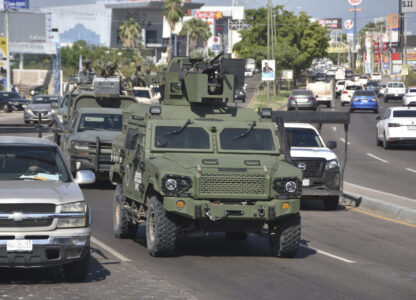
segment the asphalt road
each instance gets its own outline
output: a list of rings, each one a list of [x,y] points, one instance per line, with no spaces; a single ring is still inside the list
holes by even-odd
[[[232,242],[225,239],[223,234],[185,236],[180,240],[178,257],[168,258],[154,258],[149,256],[145,247],[144,227],[140,227],[139,233],[134,240],[121,240],[114,237],[112,226],[112,205],[113,187],[107,183],[101,182],[83,190],[93,213],[92,233],[93,237],[93,258],[87,283],[66,284],[58,269],[42,273],[24,270],[12,271],[0,270],[0,298],[22,298],[79,299],[93,298],[160,299],[173,298],[222,299],[413,299],[416,294],[416,228],[374,217],[346,206],[340,206],[336,212],[322,211],[322,204],[317,201],[304,204],[302,211],[302,246],[295,259],[282,259],[271,257],[267,241],[260,236],[251,236],[245,241]],[[396,149],[386,151],[375,147],[375,114],[358,113],[352,115],[350,138],[351,145],[346,180],[369,187],[411,196],[415,194],[415,174],[405,172],[405,168],[416,168],[414,149]],[[330,126],[324,129],[324,138],[338,139],[340,149],[343,133],[340,126],[335,130]],[[0,113],[0,122],[13,122],[21,120],[21,113],[6,114]],[[365,153],[377,155],[390,162],[384,164]]]

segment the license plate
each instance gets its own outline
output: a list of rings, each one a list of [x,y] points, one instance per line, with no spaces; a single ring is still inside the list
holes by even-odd
[[[33,249],[33,245],[32,240],[8,240],[7,243],[7,251],[10,252],[31,252]]]
[[[365,103],[369,102],[367,101],[369,100],[364,100],[363,98],[362,102]]]
[[[408,129],[411,130],[416,130],[416,125],[412,125],[408,126]]]
[[[309,186],[310,184],[310,179],[303,179],[302,185],[305,186]]]
[[[396,94],[394,95],[397,97],[400,95]]]
[[[297,99],[297,102],[304,103],[308,101],[308,99],[304,99],[300,98],[302,99]]]

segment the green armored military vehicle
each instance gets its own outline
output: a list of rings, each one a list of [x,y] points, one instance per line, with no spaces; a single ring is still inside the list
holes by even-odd
[[[131,238],[136,235],[138,224],[146,222],[147,247],[151,256],[169,256],[175,253],[176,243],[180,235],[191,231],[224,232],[229,239],[244,239],[251,233],[263,234],[269,239],[272,252],[274,256],[293,257],[297,252],[300,241],[300,217],[299,212],[301,188],[301,171],[287,162],[290,157],[282,142],[282,136],[276,132],[276,124],[271,121],[271,111],[264,110],[259,114],[249,109],[233,106],[236,77],[244,75],[244,61],[216,57],[213,61],[207,62],[186,57],[174,57],[168,65],[167,71],[159,75],[163,103],[158,105],[134,104],[123,110],[123,133],[114,139],[112,159],[115,163],[110,170],[110,180],[117,185],[114,198],[113,215],[115,235],[119,238]],[[282,122],[278,130],[283,131]]]

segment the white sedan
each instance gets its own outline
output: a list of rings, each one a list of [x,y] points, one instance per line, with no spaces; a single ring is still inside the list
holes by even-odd
[[[416,107],[416,88],[412,87],[408,89],[408,91],[403,98],[403,105],[406,106],[415,105]]]
[[[390,148],[391,144],[395,143],[400,144],[406,144],[411,143],[416,144],[416,107],[389,107],[382,118],[378,117],[376,118],[379,120],[377,124],[377,145],[382,146],[386,149]]]

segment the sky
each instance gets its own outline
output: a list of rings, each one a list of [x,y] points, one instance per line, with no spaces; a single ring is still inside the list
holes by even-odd
[[[296,12],[300,11],[304,11],[313,18],[341,18],[344,20],[349,18],[353,19],[353,13],[348,11],[348,8],[352,7],[348,2],[348,0],[272,0],[273,6],[278,5],[284,5],[287,10]],[[374,17],[386,16],[387,14],[398,13],[399,5],[399,0],[362,0],[362,4],[358,7],[364,8],[362,12],[357,12],[357,28],[359,29],[369,22],[372,22]],[[267,5],[268,0],[235,0],[237,5],[241,5],[247,8],[256,8]],[[406,15],[408,22],[408,31],[410,31],[414,34],[416,34],[416,13],[412,13]],[[207,5],[231,5],[233,0],[192,0],[195,2],[203,2]]]

